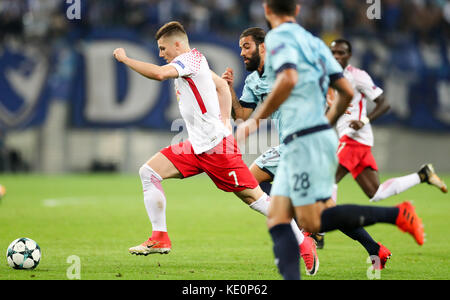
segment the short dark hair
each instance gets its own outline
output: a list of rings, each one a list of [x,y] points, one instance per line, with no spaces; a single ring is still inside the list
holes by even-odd
[[[351,43],[347,40],[342,38],[334,40],[333,40],[331,44],[335,43],[338,44],[346,44],[349,52],[351,55],[352,51],[352,47]]]
[[[252,28],[245,29],[241,34],[239,39],[241,39],[245,37],[250,36],[252,37],[256,45],[257,46],[258,46],[263,43],[264,43],[266,33],[262,28],[256,27],[250,27]]]
[[[164,36],[170,36],[179,33],[186,35],[187,35],[185,30],[182,24],[177,21],[172,21],[163,25],[157,32],[154,39],[158,40]]]
[[[299,4],[299,0],[264,0],[267,5],[276,15],[280,15],[295,16],[296,9],[296,5]]]

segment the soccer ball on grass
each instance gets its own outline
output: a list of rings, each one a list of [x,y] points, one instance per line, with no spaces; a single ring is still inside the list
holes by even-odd
[[[40,261],[41,257],[41,251],[39,246],[34,240],[27,238],[20,238],[13,241],[9,246],[6,253],[8,265],[15,269],[33,269],[37,267]]]

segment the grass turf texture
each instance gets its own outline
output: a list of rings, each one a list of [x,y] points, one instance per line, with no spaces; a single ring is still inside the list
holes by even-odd
[[[0,272],[0,280],[13,279],[67,279],[67,270],[74,263],[66,260],[72,255],[79,256],[81,263],[81,279],[222,280],[264,280],[281,279],[274,264],[271,240],[266,228],[264,217],[249,208],[234,195],[218,190],[208,177],[203,175],[183,180],[167,180],[163,185],[167,199],[167,222],[172,244],[172,252],[167,255],[136,256],[128,254],[127,249],[140,243],[148,238],[151,228],[144,206],[140,181],[138,175],[119,175],[96,174],[90,175],[47,176],[35,175],[0,175],[0,183],[7,188],[7,193],[0,203]],[[388,247],[393,253],[392,259],[387,263],[387,268],[381,272],[381,279],[401,280],[406,279],[450,279],[450,262],[447,258],[450,252],[449,229],[448,222],[450,207],[449,194],[443,194],[436,188],[423,184],[376,204],[371,204],[351,177],[347,176],[339,185],[338,202],[371,205],[395,205],[406,199],[413,200],[419,215],[424,221],[427,241],[423,247],[417,246],[411,236],[403,233],[393,226],[382,224],[366,228],[373,237]],[[359,244],[339,232],[326,233],[324,250],[318,250],[321,268],[315,277],[306,276],[302,262],[302,279],[308,280],[353,279],[367,279],[367,253]],[[29,237],[40,245],[42,252],[41,262],[35,270],[14,270],[6,264],[6,249],[10,242],[19,237]],[[450,183],[450,176],[444,176],[445,182]],[[383,175],[382,180],[389,178]]]

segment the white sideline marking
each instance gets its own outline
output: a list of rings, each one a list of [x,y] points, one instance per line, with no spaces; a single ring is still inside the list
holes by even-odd
[[[42,201],[42,205],[46,207],[69,206],[67,205],[80,205],[84,203],[87,203],[97,198],[93,197],[76,198],[72,197],[66,197],[64,198],[55,198],[43,199]]]

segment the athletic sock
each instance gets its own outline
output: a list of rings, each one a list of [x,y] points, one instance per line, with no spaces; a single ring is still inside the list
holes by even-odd
[[[249,207],[256,211],[257,211],[266,216],[268,215],[268,210],[270,199],[270,198],[265,192],[260,198],[249,205]]]
[[[334,202],[337,203],[337,194],[338,186],[337,184],[333,184],[332,196],[331,197]]]
[[[267,181],[263,182],[262,182],[259,184],[262,190],[268,195],[270,195],[272,184],[271,182]]]
[[[421,183],[420,177],[417,172],[412,174],[408,175],[402,177],[392,178],[382,183],[375,194],[370,200],[372,202],[376,202],[400,193],[416,185]]]
[[[257,211],[266,216],[268,215],[268,209],[270,201],[270,197],[266,194],[263,194],[258,200],[250,204],[249,207],[256,211]],[[294,219],[292,219],[290,224],[298,242],[298,246],[302,244],[304,239],[304,236],[301,230],[299,229],[297,224]]]
[[[322,212],[321,219],[321,227],[320,232],[326,232],[338,229],[342,230],[349,231],[362,227],[372,225],[376,223],[384,223],[395,224],[399,211],[399,207],[382,207],[364,206],[347,204],[345,205],[340,205],[326,209]]]
[[[269,229],[269,232],[272,238],[274,246],[273,245],[273,250],[275,257],[275,262],[278,268],[279,272],[285,280],[300,280],[300,271],[299,262],[300,256],[295,236],[290,225],[288,224],[279,224]]]
[[[143,187],[144,201],[148,216],[152,225],[152,230],[154,231],[167,232],[166,217],[165,211],[166,207],[166,198],[163,190],[161,184],[162,178],[150,167],[146,163],[140,168],[139,173]]]
[[[292,219],[290,223],[290,225],[292,229],[297,240],[297,244],[300,245],[303,243],[305,237],[302,231],[298,226],[298,225],[294,219]]]
[[[353,230],[341,230],[344,234],[357,241],[364,247],[369,254],[370,255],[378,255],[379,253],[380,245],[374,241],[367,231],[362,227],[360,227]]]

